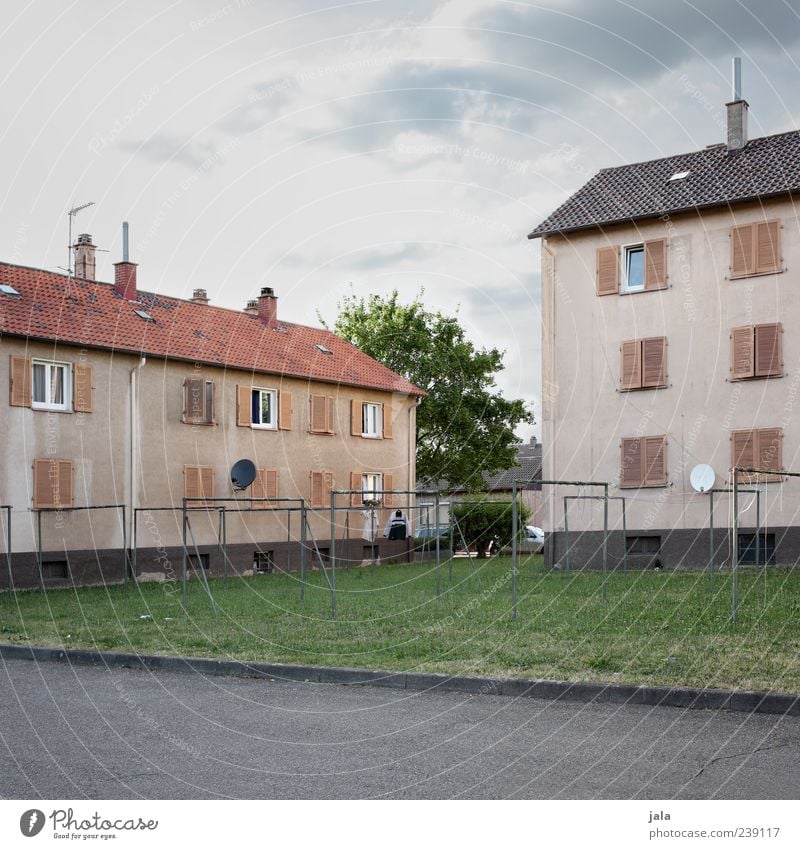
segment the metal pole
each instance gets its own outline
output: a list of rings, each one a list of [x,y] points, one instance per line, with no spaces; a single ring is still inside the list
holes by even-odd
[[[518,546],[517,542],[518,530],[517,484],[515,480],[512,483],[512,619],[517,619],[517,566]]]
[[[291,521],[292,515],[291,511],[287,509],[287,544],[286,567],[287,572],[291,572]]]
[[[565,561],[566,567],[565,576],[566,578],[566,573],[570,571],[570,565],[571,559],[568,523],[568,497],[564,496],[563,500],[564,512],[565,540]]]
[[[708,572],[709,570],[709,590],[713,592],[714,581],[715,545],[714,520],[713,515],[714,493],[713,488],[709,493],[710,497],[709,506],[710,543],[710,554]]]
[[[301,509],[300,546],[301,544],[300,559],[300,599],[304,601],[305,579],[306,553],[306,532],[307,520],[305,503],[304,500]]]
[[[436,527],[436,540],[435,544],[436,554],[436,596],[438,602],[441,596],[441,574],[440,551],[439,518],[439,493],[437,492],[434,498],[434,503]]]
[[[126,595],[128,591],[128,561],[127,540],[126,517],[126,509],[124,504],[120,505],[122,522],[123,550],[123,563],[124,591]]]
[[[625,497],[622,497],[622,513],[623,535],[623,571],[626,576],[628,571],[627,565],[628,563],[627,540],[626,509],[626,502]]]
[[[734,468],[733,473],[733,536],[732,547],[733,553],[732,574],[732,620],[736,624],[738,616],[738,571],[739,559],[738,532],[739,526],[738,503],[738,482],[736,470]]]
[[[227,547],[227,510],[224,505],[221,513],[222,527],[222,545],[224,569],[224,575],[226,584],[228,580],[228,567],[229,565]]]
[[[44,587],[42,569],[42,541],[41,518],[41,510],[37,510],[37,565],[40,585]]]
[[[607,561],[608,545],[608,484],[604,484],[604,525],[603,548],[603,570],[602,593],[602,598],[604,605],[606,602]]]
[[[335,541],[335,492],[331,490],[330,497],[330,528],[331,532],[330,545],[330,554],[332,571],[331,582],[331,606],[332,618],[336,619],[337,611],[336,584],[336,564]]]
[[[12,539],[11,528],[11,506],[5,506],[7,516],[6,537],[6,555],[8,575],[8,599],[9,607],[12,607],[13,593],[13,573],[11,555],[11,543]]]
[[[131,555],[132,574],[135,580],[137,567],[137,528],[139,508],[133,507],[132,548],[132,557]]]
[[[185,611],[187,607],[187,523],[186,500],[184,497],[182,504],[182,543],[183,547],[182,554],[182,565],[181,580],[182,584],[181,599],[181,605]]]

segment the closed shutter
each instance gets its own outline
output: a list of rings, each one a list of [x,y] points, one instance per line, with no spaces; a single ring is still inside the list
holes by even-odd
[[[774,220],[756,224],[755,243],[755,273],[767,273],[779,271],[781,262],[780,241],[780,224],[779,220]]]
[[[335,412],[334,403],[334,397],[328,396],[326,400],[326,432],[332,434],[335,432],[334,419]]]
[[[327,422],[327,400],[326,396],[320,395],[310,395],[310,431],[313,433],[322,433],[326,432]]]
[[[755,273],[754,229],[755,225],[750,224],[731,228],[731,277],[734,278],[746,276]]]
[[[32,366],[31,359],[26,357],[10,356],[10,368],[9,372],[10,382],[9,389],[11,406],[31,407],[32,399],[31,383],[32,379]]]
[[[782,374],[782,326],[779,322],[755,326],[755,376],[773,376]]]
[[[754,328],[750,326],[733,328],[731,334],[731,371],[732,379],[742,379],[754,376]]]
[[[383,500],[383,505],[388,508],[393,507],[395,502],[394,495],[391,491],[394,489],[393,474],[384,473],[382,476],[382,487],[384,491]]]
[[[249,427],[252,423],[252,388],[247,385],[242,385],[238,384],[236,388],[237,407],[236,420],[237,426],[244,427]]]
[[[86,363],[76,363],[73,372],[73,412],[91,413],[93,411],[92,382],[93,377],[92,370],[92,366]]]
[[[665,289],[667,284],[666,239],[658,239],[644,242],[645,284],[645,290]]]
[[[184,382],[184,397],[183,422],[193,424],[213,424],[213,417],[214,386],[212,381],[196,378],[186,378]]]
[[[318,508],[323,506],[324,472],[310,471],[310,506],[313,508]]]
[[[596,291],[598,296],[602,296],[617,293],[619,284],[619,246],[611,246],[596,249]]]
[[[331,491],[333,490],[334,484],[333,474],[330,472],[323,472],[323,506],[329,507],[331,502]]]
[[[650,388],[664,386],[666,382],[666,360],[667,342],[666,337],[655,337],[642,340],[642,386]]]
[[[383,436],[384,439],[389,439],[393,438],[393,404],[390,402],[382,404],[382,414]]]
[[[620,389],[625,390],[639,389],[642,385],[641,378],[641,345],[639,340],[629,340],[622,343],[621,350],[621,370]]]
[[[279,430],[292,430],[292,393],[286,390],[282,390],[278,392],[279,398]]]
[[[214,486],[214,468],[210,466],[184,465],[184,496],[187,500],[187,506],[198,506],[205,503],[205,499],[213,498]]]
[[[648,437],[643,439],[644,445],[644,465],[643,484],[648,485],[665,485],[667,481],[666,454],[666,436]]]
[[[278,471],[273,469],[258,469],[256,473],[256,477],[251,487],[251,494],[254,499],[278,499]],[[266,508],[270,506],[264,502],[253,503],[254,507]]]
[[[363,502],[362,481],[362,476],[360,472],[352,472],[350,476],[350,489],[354,491],[351,494],[351,506],[362,506]]]
[[[213,498],[214,490],[214,471],[213,467],[204,466],[200,468],[200,473],[201,495],[204,499]]]
[[[351,400],[351,436],[361,436],[363,432],[363,424],[362,420],[363,412],[363,405],[361,401],[355,400]]]
[[[626,438],[622,440],[620,486],[624,488],[641,486],[644,481],[642,472],[643,452],[642,440],[638,438]]]
[[[766,428],[757,430],[757,446],[756,459],[758,468],[773,470],[782,469],[782,432],[780,428]],[[781,479],[777,476],[764,475],[760,478],[766,482],[771,478],[776,481]]]
[[[756,466],[757,447],[756,432],[752,430],[733,431],[731,439],[732,450],[731,465],[733,468],[737,467],[752,468]],[[739,482],[748,482],[754,477],[746,473],[739,473],[737,478]]]
[[[73,465],[71,460],[46,459],[34,461],[34,486],[33,505],[34,509],[45,508],[59,508],[64,509],[73,507]]]

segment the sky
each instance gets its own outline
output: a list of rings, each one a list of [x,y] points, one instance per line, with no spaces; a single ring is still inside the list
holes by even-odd
[[[54,270],[68,262],[68,209],[92,201],[75,219],[75,233],[90,232],[99,248],[97,278],[110,281],[121,254],[121,221],[128,220],[140,288],[184,298],[204,287],[215,304],[240,309],[267,284],[279,295],[279,315],[288,322],[332,324],[343,297],[397,291],[408,301],[420,293],[427,307],[458,315],[474,344],[506,351],[497,390],[531,405],[538,424],[518,431],[523,439],[538,433],[541,375],[539,245],[527,233],[601,168],[689,151],[724,140],[724,104],[731,99],[731,58],[741,56],[751,138],[797,128],[800,111],[800,0],[629,0],[553,0],[544,4],[495,0],[365,0],[335,3],[328,0],[187,0],[183,2],[34,0],[10,5],[0,25],[0,93],[4,107],[0,130],[0,260]]]

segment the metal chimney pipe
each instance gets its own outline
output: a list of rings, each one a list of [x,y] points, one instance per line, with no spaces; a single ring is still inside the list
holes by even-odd
[[[122,225],[122,237],[123,241],[122,256],[122,262],[129,262],[129,226],[127,221],[124,221]]]
[[[741,84],[741,58],[735,56],[732,61],[732,70],[733,94],[732,99],[734,102],[742,99],[741,94],[742,87]]]

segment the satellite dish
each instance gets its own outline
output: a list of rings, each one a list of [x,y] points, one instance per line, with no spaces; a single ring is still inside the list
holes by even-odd
[[[713,468],[707,464],[699,464],[694,467],[690,474],[690,482],[694,490],[698,492],[706,492],[713,488],[715,481],[715,474]]]
[[[235,463],[231,469],[231,481],[235,490],[243,490],[252,484],[256,477],[257,472],[255,464],[250,459],[241,459]]]

